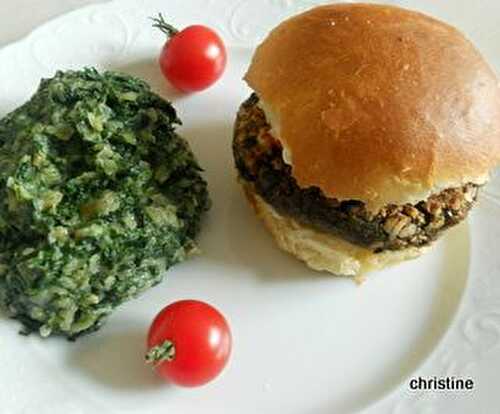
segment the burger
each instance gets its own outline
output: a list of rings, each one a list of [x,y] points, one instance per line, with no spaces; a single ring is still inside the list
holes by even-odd
[[[245,77],[253,92],[239,109],[234,128],[233,151],[240,182],[248,199],[281,248],[296,256],[312,268],[346,276],[353,276],[419,255],[448,229],[464,220],[477,201],[478,193],[500,160],[500,86],[493,71],[473,45],[455,28],[423,14],[391,6],[360,4],[335,4],[315,8],[288,19],[275,28],[257,48]]]

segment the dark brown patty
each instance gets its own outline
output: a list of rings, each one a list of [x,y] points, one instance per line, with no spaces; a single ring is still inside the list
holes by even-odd
[[[477,199],[478,185],[467,184],[462,187],[447,189],[417,204],[387,205],[375,214],[367,210],[363,202],[356,200],[340,201],[324,196],[319,188],[315,187],[303,189],[299,187],[291,174],[291,167],[283,162],[281,144],[270,135],[270,127],[266,120],[264,112],[258,107],[258,97],[254,93],[241,106],[237,116],[233,142],[233,151],[240,178],[252,184],[256,192],[267,202],[282,214],[293,217],[302,223],[343,238],[355,244],[369,248],[376,252],[403,249],[412,246],[421,247],[436,239],[444,230],[462,221]]]

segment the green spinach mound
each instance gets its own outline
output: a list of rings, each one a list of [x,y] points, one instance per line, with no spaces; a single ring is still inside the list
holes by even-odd
[[[200,175],[201,170],[188,145],[174,130],[180,122],[171,104],[152,92],[145,82],[127,75],[110,72],[101,74],[92,68],[80,71],[58,72],[53,79],[43,79],[37,93],[25,104],[0,121],[0,302],[10,315],[23,323],[26,332],[38,331],[43,338],[57,333],[72,339],[98,329],[113,309],[161,281],[164,270],[183,260],[196,248],[194,239],[199,230],[201,214],[209,208],[207,185]]]

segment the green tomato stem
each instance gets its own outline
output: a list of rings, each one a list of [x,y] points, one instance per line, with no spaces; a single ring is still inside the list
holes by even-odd
[[[167,23],[161,13],[158,14],[160,15],[156,18],[151,18],[151,19],[154,23],[153,22],[153,27],[157,28],[167,35],[169,39],[176,35],[179,31],[178,29],[171,25]]]
[[[151,363],[155,365],[155,366],[159,364],[164,361],[171,362],[174,358],[176,353],[174,344],[171,341],[167,340],[162,343],[162,344],[155,346],[148,350],[145,357],[146,363],[150,364]]]

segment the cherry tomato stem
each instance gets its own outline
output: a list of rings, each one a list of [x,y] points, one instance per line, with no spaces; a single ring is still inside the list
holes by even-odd
[[[179,31],[178,29],[171,25],[166,22],[162,14],[160,13],[159,12],[159,16],[155,18],[150,19],[154,22],[153,27],[157,28],[168,36],[169,39],[176,35]]]
[[[150,348],[146,355],[146,362],[156,365],[162,362],[166,361],[171,362],[175,357],[175,347],[173,343],[169,340],[165,340],[164,342],[159,345],[154,346]]]

